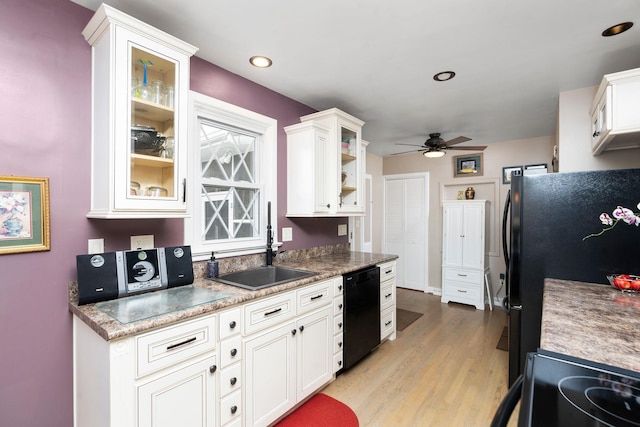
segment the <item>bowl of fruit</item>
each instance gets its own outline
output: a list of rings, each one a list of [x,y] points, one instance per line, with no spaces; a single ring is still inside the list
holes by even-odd
[[[608,274],[607,278],[610,284],[614,287],[624,292],[640,292],[640,276],[635,275],[623,274]]]

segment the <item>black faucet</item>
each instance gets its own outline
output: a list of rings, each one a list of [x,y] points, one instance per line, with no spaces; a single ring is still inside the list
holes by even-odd
[[[273,243],[273,235],[271,223],[271,202],[269,201],[267,205],[267,231],[266,266],[272,266],[273,259],[276,255],[276,251],[274,251],[272,247]]]

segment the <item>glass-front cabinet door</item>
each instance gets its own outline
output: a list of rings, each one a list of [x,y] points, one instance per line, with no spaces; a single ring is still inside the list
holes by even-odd
[[[92,188],[90,217],[104,218],[186,217],[187,166],[187,101],[189,86],[189,57],[195,53],[196,48],[103,4],[82,33],[93,48],[93,86]]]
[[[362,212],[364,208],[362,197],[362,164],[360,156],[361,151],[360,148],[361,144],[360,129],[341,123],[339,127],[340,142],[339,157],[340,174],[339,181],[339,195],[338,212],[347,213],[357,213]]]

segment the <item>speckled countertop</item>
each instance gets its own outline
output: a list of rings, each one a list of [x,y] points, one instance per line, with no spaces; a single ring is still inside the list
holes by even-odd
[[[552,279],[545,279],[542,311],[541,348],[585,359],[640,372],[640,294],[624,293],[607,285]]]
[[[195,281],[191,289],[202,288],[211,290],[213,295],[219,292],[221,299],[195,305],[182,309],[175,310],[141,320],[129,323],[122,323],[97,308],[95,304],[77,305],[77,294],[73,290],[73,284],[70,285],[69,310],[88,325],[105,340],[112,340],[125,337],[183,320],[284,291],[325,279],[361,269],[370,266],[394,260],[399,258],[395,255],[353,252],[344,251],[335,253],[317,255],[274,262],[274,265],[311,271],[319,274],[314,276],[255,291],[248,290],[228,285],[201,277],[200,271],[194,266]],[[157,294],[171,290],[161,290],[144,295]],[[128,298],[113,300],[118,303]]]

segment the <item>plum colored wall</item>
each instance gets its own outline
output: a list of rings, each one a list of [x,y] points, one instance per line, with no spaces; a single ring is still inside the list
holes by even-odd
[[[71,315],[67,306],[67,283],[76,279],[75,256],[87,252],[87,239],[105,237],[105,251],[128,249],[131,234],[154,234],[156,247],[183,243],[182,220],[90,220],[85,217],[89,207],[91,107],[91,49],[80,33],[94,12],[66,0],[1,0],[0,5],[0,145],[0,175],[49,177],[50,184],[51,251],[0,255],[0,412],[0,425],[28,427],[68,427],[73,424]],[[193,58],[192,89],[277,119],[279,127],[278,142],[279,180],[278,189],[280,226],[292,226],[295,240],[282,248],[293,249],[345,242],[336,236],[337,223],[347,223],[345,218],[289,220],[283,217],[286,209],[286,140],[281,127],[297,122],[298,116],[314,111],[308,107],[230,73],[198,58]]]

